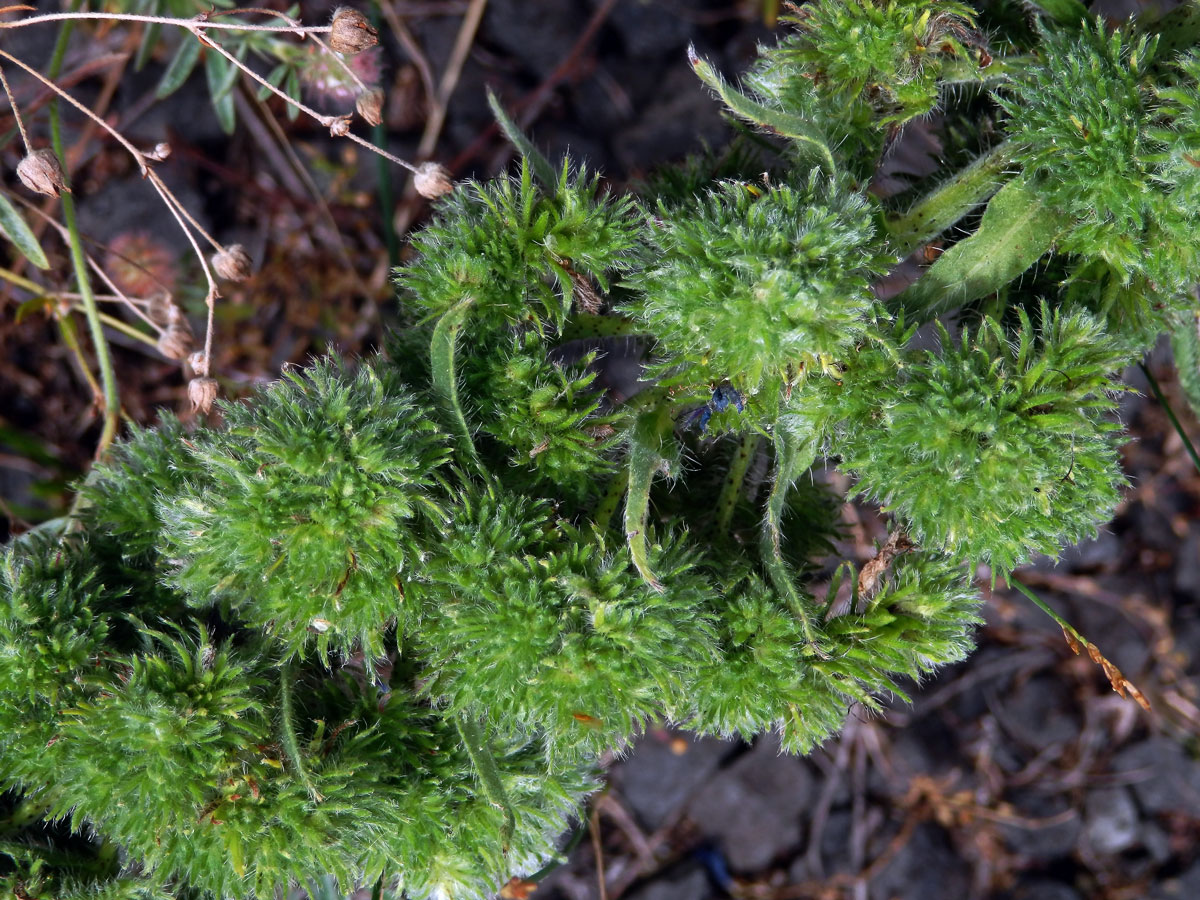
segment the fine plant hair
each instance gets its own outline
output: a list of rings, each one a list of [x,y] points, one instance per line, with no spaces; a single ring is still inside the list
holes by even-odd
[[[171,415],[115,444],[82,484],[74,516],[11,540],[0,559],[0,876],[17,897],[271,897],[309,883],[414,898],[484,898],[512,875],[535,878],[556,860],[563,834],[599,781],[602,756],[626,750],[648,723],[665,720],[698,734],[749,739],[775,731],[785,752],[806,753],[837,732],[852,706],[870,711],[970,651],[981,604],[977,578],[1006,579],[1037,554],[1055,555],[1107,523],[1121,495],[1120,373],[1170,331],[1193,396],[1200,343],[1194,313],[1200,190],[1200,7],[1108,26],[1073,0],[982,8],[923,0],[815,0],[736,84],[693,51],[688,62],[745,130],[735,147],[650,177],[635,194],[615,195],[582,162],[547,160],[494,101],[495,115],[522,158],[510,174],[460,184],[440,199],[396,278],[403,320],[382,355],[353,363],[334,357],[291,371],[244,403],[221,402],[224,424],[187,429]],[[880,161],[936,111],[945,123],[946,169],[885,200],[869,190]],[[814,473],[825,464],[846,474],[850,496],[880,505],[889,535],[872,560],[838,558],[834,545],[842,502]],[[1060,619],[1073,650],[1085,647],[1118,691],[1146,700],[1097,649]],[[882,287],[906,257],[924,270],[899,292]]]

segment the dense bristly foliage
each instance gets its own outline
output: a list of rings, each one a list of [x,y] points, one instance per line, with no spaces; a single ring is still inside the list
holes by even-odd
[[[1150,18],[1110,30],[1065,12],[990,48],[967,5],[921,0],[817,0],[737,88],[694,53],[690,64],[739,119],[767,132],[754,150],[700,158],[646,183],[640,198],[613,195],[581,167],[552,165],[500,114],[525,157],[516,175],[457,186],[414,240],[415,259],[398,273],[406,327],[391,340],[392,359],[317,362],[223,409],[223,426],[136,430],[88,477],[75,515],[11,542],[0,561],[0,875],[20,898],[268,897],[331,876],[343,892],[369,887],[407,898],[485,898],[511,874],[531,875],[555,858],[561,834],[597,781],[600,754],[624,748],[650,720],[666,719],[700,733],[749,738],[774,729],[788,751],[806,752],[836,731],[853,703],[871,709],[939,666],[966,656],[978,618],[977,565],[999,578],[1038,553],[1053,554],[1104,524],[1120,494],[1118,372],[1171,329],[1189,391],[1200,398],[1200,338],[1187,286],[1197,281],[1196,225],[1200,216],[1200,59],[1185,32],[1161,35]],[[880,158],[906,125],[941,106],[957,162],[972,148],[980,157],[887,203],[866,190]],[[876,561],[838,559],[832,543],[842,499],[813,474],[818,465],[840,466],[856,495],[881,504],[893,539]],[[920,279],[889,300],[880,282],[897,260],[939,240]]]

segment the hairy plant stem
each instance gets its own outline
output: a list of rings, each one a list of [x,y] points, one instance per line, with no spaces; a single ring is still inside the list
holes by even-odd
[[[629,478],[627,469],[622,469],[611,478],[604,494],[597,506],[593,516],[593,522],[601,532],[607,531],[611,526],[613,517],[628,487]]]
[[[324,797],[317,789],[303,761],[302,752],[296,732],[293,690],[293,682],[296,677],[296,666],[290,662],[283,666],[280,676],[280,728],[283,747],[295,772],[303,783],[311,799],[316,803],[323,801]]]
[[[1012,141],[1005,141],[975,160],[913,205],[907,212],[885,218],[885,226],[891,237],[891,244],[901,256],[906,256],[953,225],[972,209],[996,192],[1006,180],[1005,170],[1012,162],[1016,148]]]
[[[737,502],[741,495],[743,483],[752,461],[757,452],[761,437],[757,432],[749,432],[743,436],[726,475],[717,503],[717,514],[714,527],[719,535],[725,533],[729,528]]]
[[[504,789],[495,760],[479,723],[466,713],[460,713],[453,718],[461,739],[474,767],[482,792],[489,802],[503,812],[505,820],[501,830],[501,839],[506,853],[515,829],[515,816],[510,802]]]
[[[60,195],[64,220],[67,230],[73,268],[92,340],[103,385],[104,415],[102,431],[95,451],[95,458],[100,459],[116,436],[119,422],[120,404],[119,393],[109,347],[104,332],[97,303],[91,288],[89,272],[78,227],[72,195],[67,191]],[[73,25],[68,19],[61,26],[48,68],[49,80],[53,81],[60,72]],[[60,160],[65,160],[57,95],[49,105],[48,113],[54,151]]]
[[[471,432],[458,394],[456,352],[458,336],[475,301],[473,297],[467,296],[444,314],[435,326],[431,342],[431,370],[433,386],[452,425],[461,450],[467,458],[477,462],[478,458]]]

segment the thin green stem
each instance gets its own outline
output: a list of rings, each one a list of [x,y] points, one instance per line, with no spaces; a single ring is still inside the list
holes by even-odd
[[[1196,469],[1200,472],[1200,456],[1181,424],[1151,371],[1144,363],[1139,362],[1139,367],[1146,377],[1157,400],[1162,406],[1175,430],[1181,439]]]
[[[152,347],[157,347],[157,340],[153,337],[121,320],[105,313],[99,311],[98,315],[102,323],[124,334],[128,337],[146,344]]]
[[[670,441],[673,424],[668,403],[663,403],[648,408],[637,416],[630,438],[628,461],[628,486],[624,516],[624,530],[632,562],[646,584],[656,591],[662,592],[663,586],[654,576],[649,559],[648,525],[651,488],[656,476],[662,471],[665,461],[663,451]]]
[[[435,391],[457,437],[460,451],[469,459],[478,464],[478,457],[474,444],[470,426],[467,422],[458,391],[456,358],[457,340],[471,309],[475,302],[474,297],[466,297],[441,316],[433,331],[430,348],[431,366],[431,377]]]
[[[92,291],[87,263],[77,222],[73,196],[68,192],[63,192],[60,196],[74,271],[101,375],[104,404],[104,422],[95,453],[96,458],[100,458],[115,438],[119,424],[120,406],[119,392],[108,344],[104,333],[97,302]],[[52,82],[60,72],[73,24],[68,18],[61,27],[48,68],[48,79]],[[53,149],[59,160],[65,161],[57,96],[49,104],[48,112]]]
[[[728,471],[717,502],[717,512],[715,527],[718,534],[723,534],[728,530],[738,501],[741,496],[743,483],[752,461],[757,452],[761,436],[753,431],[743,436]]]
[[[1010,576],[1006,579],[1008,584],[1016,589],[1030,600],[1061,627],[1063,631],[1067,633],[1077,641],[1084,648],[1091,646],[1089,641],[1081,634],[1064,618],[1040,598],[1029,588]]]
[[[802,628],[808,649],[824,659],[826,653],[820,648],[808,604],[795,585],[793,574],[782,554],[782,526],[787,494],[796,478],[811,465],[815,458],[816,450],[812,441],[802,442],[793,434],[778,430],[774,438],[776,454],[774,480],[769,494],[761,530],[760,547],[764,567],[772,584],[783,597]]]

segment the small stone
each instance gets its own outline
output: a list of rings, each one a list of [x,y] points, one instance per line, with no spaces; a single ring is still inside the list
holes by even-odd
[[[663,876],[656,878],[629,896],[629,900],[702,900],[714,896],[704,869],[687,867],[681,872],[670,872]]]
[[[244,281],[251,276],[252,269],[252,261],[242,244],[232,244],[213,255],[212,262],[214,270],[219,277],[225,280],[236,282]]]
[[[1189,812],[1200,807],[1200,761],[1191,758],[1180,743],[1165,736],[1154,736],[1122,749],[1113,759],[1112,769],[1129,780],[1138,802],[1145,813],[1155,815],[1172,812]]]
[[[1114,854],[1133,846],[1138,840],[1140,830],[1137,810],[1131,793],[1126,787],[1096,789],[1090,792],[1085,799],[1085,808],[1083,837],[1094,852],[1101,854]]]
[[[215,379],[208,377],[197,377],[190,381],[188,387],[188,395],[192,405],[193,412],[208,413],[217,396],[218,390],[218,384]]]
[[[806,765],[797,758],[781,754],[778,739],[773,735],[763,735],[750,751],[741,756],[729,767],[715,774],[688,805],[688,816],[706,836],[720,846],[729,865],[735,872],[756,873],[794,849],[801,842],[801,814],[811,806],[813,788],[811,774]]]
[[[349,7],[341,7],[334,11],[328,44],[336,52],[347,54],[357,54],[378,44],[378,33],[363,14]]]
[[[57,198],[62,190],[70,192],[66,185],[63,171],[57,157],[51,149],[44,148],[32,152],[25,156],[17,167],[18,179],[31,191]]]
[[[449,171],[439,164],[431,162],[425,162],[419,167],[414,177],[414,186],[418,193],[426,199],[437,199],[453,190],[453,182]]]
[[[1059,882],[1044,880],[1040,880],[1022,886],[1015,891],[1014,900],[1081,900],[1080,895],[1069,885]]]
[[[700,739],[685,735],[681,737],[689,743],[686,752],[680,755],[675,738],[681,735],[658,732],[652,732],[639,742],[636,752],[613,769],[612,779],[623,801],[629,806],[643,827],[652,831],[660,827],[704,785],[708,782],[724,757],[733,748],[729,743],[709,738]]]

